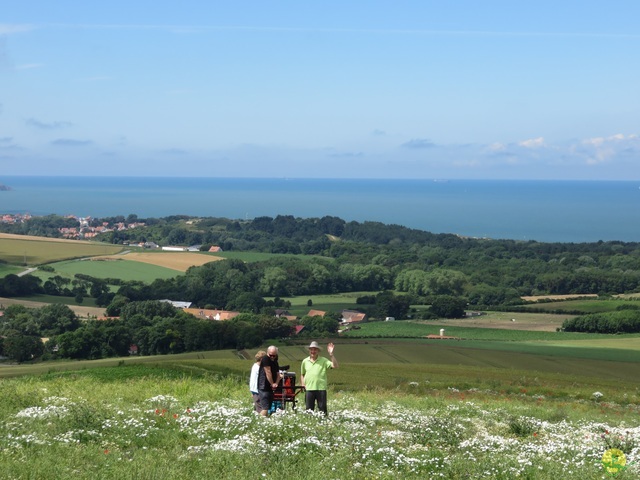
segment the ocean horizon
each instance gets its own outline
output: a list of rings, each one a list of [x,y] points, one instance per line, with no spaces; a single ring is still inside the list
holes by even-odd
[[[142,218],[178,215],[248,219],[264,216],[291,215],[302,218],[336,216],[348,221],[371,221],[399,225],[435,233],[449,233],[472,237],[553,242],[640,241],[640,181],[482,180],[370,179],[136,177],[3,176],[0,180],[10,190],[0,191],[0,213],[43,215],[51,214],[102,217],[135,214]]]

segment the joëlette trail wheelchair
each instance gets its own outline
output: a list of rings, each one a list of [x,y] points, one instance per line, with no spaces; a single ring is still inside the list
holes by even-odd
[[[280,386],[274,391],[274,397],[269,410],[269,414],[276,412],[278,410],[286,410],[288,404],[293,411],[295,410],[298,402],[298,395],[305,392],[305,387],[296,385],[296,373],[283,370],[279,371],[283,376]]]

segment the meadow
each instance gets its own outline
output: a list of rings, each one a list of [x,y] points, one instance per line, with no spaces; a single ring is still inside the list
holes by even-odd
[[[125,360],[75,363],[72,371],[56,371],[52,364],[49,372],[5,379],[0,394],[0,444],[3,478],[164,479],[219,477],[233,479],[361,479],[370,478],[565,479],[637,478],[640,437],[637,382],[623,393],[612,379],[584,378],[580,383],[572,376],[490,368],[423,365],[349,363],[346,351],[339,345],[341,368],[330,372],[329,417],[287,408],[265,419],[255,415],[245,381],[252,361],[239,359],[235,352],[212,352],[160,358]],[[305,353],[302,347],[283,347],[281,354],[297,360]],[[624,454],[625,464],[611,461],[611,452]]]

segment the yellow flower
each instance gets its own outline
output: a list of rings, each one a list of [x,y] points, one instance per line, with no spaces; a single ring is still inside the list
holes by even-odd
[[[625,469],[626,467],[626,456],[620,449],[612,448],[604,452],[602,459],[602,463],[606,470],[610,473],[614,474]]]

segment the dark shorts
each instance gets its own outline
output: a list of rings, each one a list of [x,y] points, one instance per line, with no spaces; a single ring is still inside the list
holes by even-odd
[[[272,391],[260,390],[259,393],[259,398],[261,410],[269,410],[270,407],[273,400],[273,393]]]

